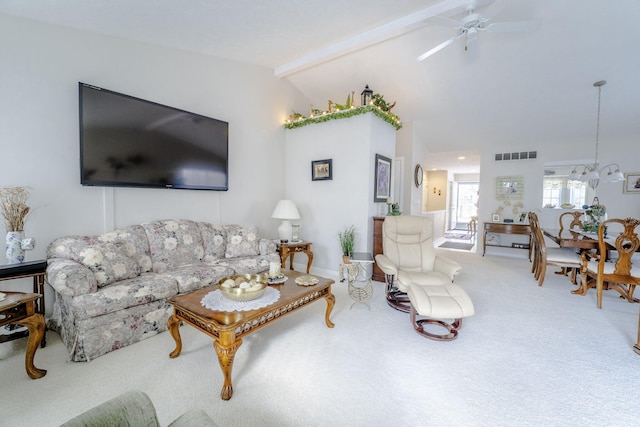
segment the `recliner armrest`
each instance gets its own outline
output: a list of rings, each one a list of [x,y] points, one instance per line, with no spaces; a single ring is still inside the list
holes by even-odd
[[[388,257],[383,254],[377,254],[375,258],[376,263],[381,270],[387,275],[397,276],[397,267]]]
[[[462,266],[458,263],[445,257],[440,256],[436,256],[434,266],[434,270],[442,273],[448,276],[451,280],[453,282],[455,276],[462,270]]]

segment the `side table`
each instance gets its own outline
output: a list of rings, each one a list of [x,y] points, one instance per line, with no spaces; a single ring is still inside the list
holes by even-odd
[[[371,281],[371,277],[367,270],[368,265],[372,265],[374,261],[370,253],[357,252],[352,254],[350,260],[351,264],[340,264],[339,269],[339,276],[341,283],[345,280],[343,271],[347,271],[348,292],[350,296],[354,301],[349,308],[351,309],[355,303],[361,303],[365,305],[370,309],[370,307],[366,302],[371,299],[373,292],[373,287]]]
[[[45,313],[45,295],[44,288],[47,264],[46,260],[39,260],[16,264],[0,265],[0,281],[31,277],[33,278],[33,293],[39,295],[35,302],[35,311],[44,317]],[[28,336],[26,331],[24,332],[18,332],[7,335],[0,336],[0,343]],[[40,345],[44,348],[46,345],[46,328]]]
[[[277,249],[280,255],[281,261],[281,267],[284,268],[286,267],[286,261],[288,256],[290,263],[290,270],[294,270],[293,265],[294,257],[295,253],[300,252],[305,253],[308,258],[306,272],[308,275],[313,259],[313,253],[311,250],[311,243],[306,241],[302,241],[298,242],[289,242],[285,243],[277,242]]]
[[[25,365],[28,376],[33,379],[37,379],[43,377],[47,371],[35,367],[33,363],[34,357],[38,346],[44,338],[45,327],[44,316],[35,311],[35,302],[42,296],[38,294],[17,292],[5,292],[6,296],[0,303],[0,326],[12,323],[27,326],[29,337],[26,350]]]

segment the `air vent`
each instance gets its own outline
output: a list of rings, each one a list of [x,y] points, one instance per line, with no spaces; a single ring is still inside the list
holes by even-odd
[[[495,161],[512,160],[516,160],[537,159],[537,151],[524,151],[522,152],[500,153],[496,153],[494,159]]]

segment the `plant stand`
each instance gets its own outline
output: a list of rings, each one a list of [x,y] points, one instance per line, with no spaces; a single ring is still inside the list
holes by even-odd
[[[340,281],[345,282],[344,271],[347,272],[346,278],[348,285],[348,292],[354,303],[351,304],[350,309],[357,303],[363,303],[370,311],[370,307],[367,303],[373,295],[373,287],[371,281],[371,277],[368,273],[367,268],[369,264],[373,265],[373,259],[370,253],[354,253],[351,258],[351,263],[347,264],[340,264],[339,269]]]

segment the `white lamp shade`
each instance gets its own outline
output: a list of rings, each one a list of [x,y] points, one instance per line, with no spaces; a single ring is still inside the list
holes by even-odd
[[[290,200],[284,199],[279,201],[274,210],[272,214],[272,218],[287,220],[298,219],[301,218],[294,202]]]
[[[595,180],[600,179],[600,176],[597,170],[593,170],[588,173],[587,174],[587,180]]]
[[[290,200],[284,199],[278,202],[272,214],[272,218],[280,219],[283,221],[278,228],[278,234],[281,241],[287,241],[292,240],[292,228],[290,220],[300,219],[299,213],[294,202]]]

